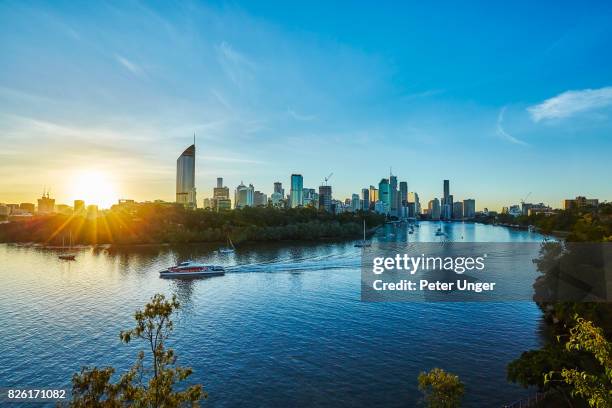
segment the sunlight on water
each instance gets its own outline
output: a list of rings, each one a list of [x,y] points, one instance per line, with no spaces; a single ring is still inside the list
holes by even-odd
[[[482,303],[360,303],[360,250],[349,243],[239,245],[235,254],[218,255],[212,245],[125,248],[111,251],[82,249],[74,262],[58,261],[56,252],[39,248],[0,245],[0,330],[4,352],[0,354],[0,386],[69,387],[71,375],[87,364],[128,367],[138,348],[119,344],[118,331],[131,326],[131,314],[155,293],[176,294],[184,308],[177,322],[173,345],[179,354],[179,362],[194,367],[193,381],[201,382],[209,393],[210,406],[293,406],[297,405],[410,406],[419,398],[415,380],[419,372],[438,366],[458,374],[466,384],[466,406],[500,405],[525,395],[525,391],[505,382],[506,365],[524,351],[539,346],[540,313],[532,302]],[[424,222],[410,235],[405,228],[386,226],[378,232],[374,240],[518,242],[542,241],[542,235],[477,224],[443,223],[444,238],[433,235],[439,224]],[[168,266],[187,259],[225,265],[229,272],[223,277],[184,281],[159,279],[158,272]]]

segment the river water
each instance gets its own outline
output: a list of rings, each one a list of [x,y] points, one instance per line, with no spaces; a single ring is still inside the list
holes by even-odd
[[[179,357],[179,362],[195,369],[190,381],[203,384],[210,397],[204,405],[218,407],[257,406],[414,406],[421,396],[416,387],[418,373],[438,366],[459,375],[466,386],[465,407],[498,406],[526,396],[529,392],[506,381],[506,365],[525,351],[541,344],[542,316],[533,302],[436,303],[414,302],[369,303],[360,301],[360,250],[350,242],[244,244],[233,254],[218,255],[211,245],[186,245],[178,247],[134,247],[108,251],[81,249],[75,262],[58,260],[56,251],[41,248],[0,245],[0,335],[3,341],[0,356],[0,387],[69,388],[71,375],[85,365],[113,365],[120,371],[130,366],[142,344],[121,345],[117,333],[132,326],[132,313],[156,293],[176,294],[183,306],[171,342]],[[386,226],[377,233],[375,241],[407,241],[542,242],[542,235],[493,226],[467,223],[444,223],[445,237],[434,236],[438,223],[422,222],[410,236],[405,227]],[[187,281],[159,279],[158,271],[186,258],[229,266],[226,276]],[[527,279],[523,284],[530,287],[533,282]]]

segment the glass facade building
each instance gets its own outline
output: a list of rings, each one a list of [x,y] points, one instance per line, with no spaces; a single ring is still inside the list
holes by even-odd
[[[197,206],[196,200],[195,177],[195,143],[186,149],[179,157],[177,161],[176,188],[176,202],[183,205],[187,208],[195,209]]]
[[[291,174],[290,201],[290,207],[295,208],[303,206],[303,179],[302,175],[298,174]]]

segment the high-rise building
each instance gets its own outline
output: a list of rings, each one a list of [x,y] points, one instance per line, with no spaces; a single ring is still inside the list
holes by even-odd
[[[324,210],[328,212],[332,212],[333,208],[332,207],[332,186],[326,185],[320,185],[319,188],[319,209]]]
[[[369,193],[370,207],[373,207],[375,202],[379,200],[379,190],[375,187],[376,186],[370,185],[369,189]]]
[[[389,210],[391,209],[391,196],[389,180],[384,178],[379,182],[379,200],[383,203],[384,207],[385,208]]]
[[[475,218],[476,214],[475,200],[473,199],[464,199],[463,202],[463,214],[464,218],[469,219],[471,219]]]
[[[450,192],[449,180],[443,180],[443,196],[441,200],[441,218],[449,221],[452,217],[453,209],[453,197]]]
[[[452,218],[458,220],[459,220],[463,219],[464,215],[463,214],[463,202],[459,201],[453,203],[453,209]]]
[[[213,198],[218,199],[222,198],[229,199],[230,194],[229,192],[229,188],[225,186],[223,186],[223,178],[219,177],[217,179],[217,185],[213,190]]]
[[[429,213],[432,220],[439,220],[441,215],[440,212],[440,202],[437,198],[433,198],[435,199],[429,201],[428,206],[428,213]]]
[[[263,207],[267,206],[267,195],[259,191],[255,191],[254,194],[254,206],[257,207]]]
[[[278,193],[282,196],[280,197],[284,197],[284,190],[281,182],[274,182],[274,187],[273,191],[274,193]]]
[[[298,174],[292,174],[291,177],[290,200],[290,207],[295,208],[303,206],[303,179],[302,175]]]
[[[54,212],[55,210],[55,199],[51,199],[48,192],[44,193],[41,198],[37,200],[38,202],[38,213],[41,214],[49,214]]]
[[[397,190],[397,177],[393,175],[390,175],[389,182],[389,195],[391,212],[395,215],[397,215],[398,205],[398,200],[399,198]]]
[[[414,211],[415,217],[421,214],[421,206],[418,194],[415,192],[409,192],[408,195],[408,202],[414,204]]]
[[[251,183],[248,187],[242,183],[236,188],[235,193],[235,208],[238,209],[244,208],[248,206],[253,208],[254,204],[254,188]]]
[[[318,195],[315,189],[313,188],[304,188],[303,191],[303,206],[306,207],[313,207],[318,208]]]
[[[400,204],[405,207],[408,201],[408,185],[406,181],[403,181],[399,183],[399,188]]]
[[[369,211],[370,207],[370,189],[366,188],[363,188],[362,191],[361,205],[361,209],[364,211]]]
[[[359,195],[360,194],[353,193],[350,202],[350,206],[353,212],[359,211],[361,208],[361,201]]]
[[[197,206],[196,200],[195,177],[195,143],[190,146],[178,157],[177,162],[176,187],[176,202],[188,208],[195,209]]]
[[[82,214],[85,210],[85,202],[82,200],[74,200],[73,205],[73,212],[76,214]]]

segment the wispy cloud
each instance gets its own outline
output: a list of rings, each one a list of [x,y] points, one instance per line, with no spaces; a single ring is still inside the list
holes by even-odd
[[[142,75],[144,71],[143,70],[140,66],[132,61],[129,60],[123,56],[116,54],[115,53],[115,57],[119,64],[121,65],[135,75],[140,76]]]
[[[300,121],[311,121],[315,119],[316,119],[316,115],[306,115],[298,113],[289,107],[287,110],[287,114],[294,119]]]
[[[255,64],[244,54],[238,51],[228,43],[223,40],[216,48],[219,58],[219,62],[225,73],[235,84],[240,85],[245,81],[252,78],[252,71],[255,67]]]
[[[510,134],[503,128],[503,124],[506,108],[505,106],[500,109],[497,119],[496,130],[497,135],[506,140],[516,144],[525,146],[529,144],[523,141],[518,139]]]
[[[609,86],[597,89],[570,90],[548,99],[541,103],[527,108],[533,121],[538,122],[542,120],[567,118],[576,114],[612,105],[612,87]]]

